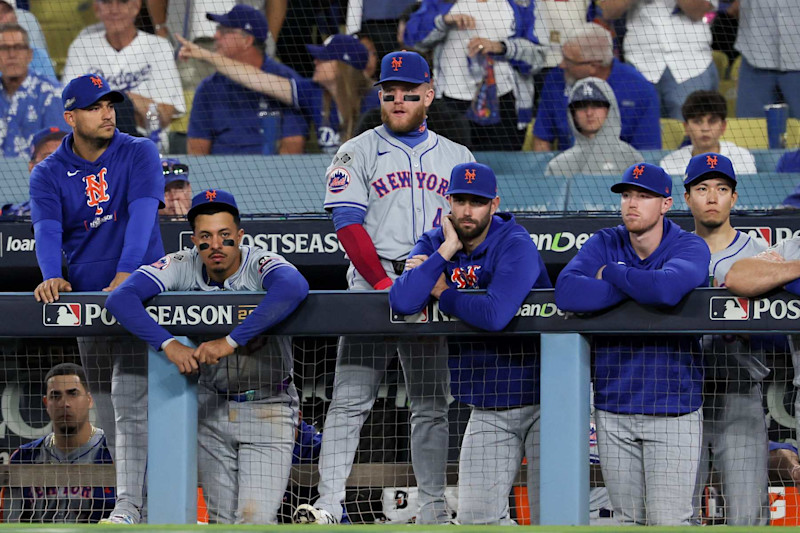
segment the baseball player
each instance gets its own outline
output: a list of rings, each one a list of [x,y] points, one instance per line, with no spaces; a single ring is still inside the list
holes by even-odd
[[[755,297],[781,287],[791,293],[800,296],[800,236],[779,242],[756,256],[742,259],[731,266],[725,278],[726,287],[732,292],[749,297]],[[794,371],[795,400],[794,405],[794,410],[796,421],[796,435],[800,435],[800,386],[800,335],[789,335],[789,343],[791,348]]]
[[[708,479],[710,450],[715,465],[721,476],[726,506],[726,524],[731,525],[767,525],[769,518],[768,467],[769,454],[766,421],[762,404],[761,382],[769,373],[761,352],[752,348],[748,339],[732,335],[707,335],[702,339],[706,371],[703,412],[703,445],[694,503],[696,517],[700,518],[702,493]],[[730,211],[737,201],[736,177],[731,159],[716,153],[707,153],[692,157],[686,169],[684,196],[695,220],[695,233],[705,241],[710,250],[709,286],[725,286],[725,275],[733,264],[741,258],[755,256],[766,248],[763,244],[733,228],[730,222]]]
[[[36,241],[36,255],[44,280],[34,291],[35,300],[47,303],[55,302],[63,291],[113,291],[141,264],[155,261],[164,254],[157,213],[164,196],[164,180],[158,153],[151,140],[124,135],[116,129],[114,104],[124,101],[122,93],[111,90],[102,75],[84,75],[71,80],[62,93],[65,120],[73,130],[52,155],[34,167],[30,179],[31,214]],[[86,337],[77,340],[94,398],[100,424],[107,431],[117,473],[117,505],[108,520],[115,523],[139,523],[144,502],[147,440],[147,375],[144,343],[131,343],[128,338]],[[61,274],[62,250],[66,256],[68,271],[67,280]]]
[[[425,232],[412,251],[404,273],[391,288],[389,296],[393,311],[410,315],[420,312],[432,298],[438,301],[440,310],[486,331],[499,331],[508,324],[531,289],[552,287],[544,264],[528,232],[515,222],[513,215],[499,212],[496,178],[490,167],[477,163],[465,163],[453,167],[448,190],[451,213],[443,217],[441,227]],[[539,475],[539,367],[535,337],[484,337],[450,339],[451,390],[455,398],[472,408],[460,451],[458,493],[458,521],[462,524],[513,524],[509,511],[509,495],[524,453],[528,466],[527,476],[531,523],[539,523]],[[485,294],[464,293],[463,289],[487,289]]]
[[[428,64],[419,54],[405,51],[387,54],[381,61],[380,93],[383,124],[343,144],[326,172],[327,188],[324,207],[332,213],[337,235],[352,263],[346,276],[350,290],[387,290],[404,269],[404,262],[415,243],[424,232],[440,225],[449,208],[446,198],[450,173],[454,165],[475,160],[469,150],[427,129],[425,115],[434,97]],[[337,523],[341,520],[346,481],[353,463],[361,428],[375,400],[378,387],[395,350],[399,349],[411,411],[411,456],[420,495],[421,508],[417,516],[418,523],[432,524],[450,521],[444,499],[445,475],[448,447],[448,373],[443,343],[438,339],[419,340],[398,346],[396,341],[377,342],[375,337],[342,337],[339,346],[332,401],[324,422],[324,438],[320,460],[319,498],[315,507],[305,504],[297,507],[294,519],[300,522]]]
[[[62,363],[52,368],[45,377],[46,395],[43,400],[54,431],[39,439],[21,446],[10,457],[10,464],[111,464],[112,460],[103,430],[92,425],[89,420],[89,414],[93,401],[83,369],[72,363]],[[58,487],[11,487],[3,491],[3,517],[5,522],[68,523],[95,523],[112,511],[115,501],[114,487],[62,486]]]
[[[686,336],[622,336],[593,337],[595,416],[602,473],[616,516],[622,524],[691,525],[693,515],[692,500],[701,449],[703,368],[696,339]],[[611,190],[620,193],[623,225],[598,231],[585,244],[559,275],[555,288],[555,299],[559,309],[576,312],[601,311],[629,298],[646,305],[673,307],[693,288],[706,285],[710,252],[700,237],[684,231],[664,216],[672,205],[672,180],[661,167],[641,162],[628,168]]]
[[[207,501],[211,523],[228,523],[274,524],[288,483],[299,413],[299,400],[293,381],[293,368],[290,338],[283,336],[258,337],[294,311],[308,294],[308,284],[301,274],[281,256],[240,244],[245,231],[240,226],[239,212],[234,197],[226,191],[211,188],[195,195],[188,216],[195,248],[170,254],[149,265],[142,266],[108,298],[106,306],[125,328],[157,350],[161,350],[185,375],[197,371],[200,363],[199,394],[199,478]],[[227,336],[202,343],[195,349],[180,343],[147,313],[142,303],[161,291],[266,291],[264,298],[248,317]]]

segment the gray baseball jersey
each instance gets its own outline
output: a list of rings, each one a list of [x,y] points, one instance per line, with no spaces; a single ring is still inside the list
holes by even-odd
[[[768,250],[776,252],[786,260],[800,260],[800,237],[795,237],[793,238],[784,240],[770,247]]]
[[[757,255],[767,248],[764,244],[741,232],[737,232],[737,236],[731,244],[723,250],[716,252],[711,255],[711,261],[709,265],[709,275],[710,285],[715,286],[724,287],[725,278],[732,265],[740,259]]]
[[[338,207],[351,207],[364,210],[366,214],[363,225],[373,242],[380,258],[392,260],[404,260],[422,234],[440,224],[442,216],[449,213],[449,205],[445,197],[452,168],[458,164],[476,160],[467,148],[430,131],[427,140],[412,148],[394,138],[382,124],[350,140],[341,146],[326,172],[326,192],[324,207],[329,210]]]

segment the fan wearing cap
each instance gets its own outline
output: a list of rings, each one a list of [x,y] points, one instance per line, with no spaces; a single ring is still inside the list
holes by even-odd
[[[759,349],[754,336],[748,338],[732,335],[705,335],[703,339],[706,381],[703,410],[703,446],[695,498],[695,514],[702,518],[702,492],[708,482],[710,454],[713,458],[714,469],[720,474],[726,506],[726,523],[730,525],[767,525],[769,520],[768,463],[768,435],[763,413],[761,381],[769,374],[763,349]],[[731,227],[730,214],[738,197],[736,190],[736,176],[731,159],[717,153],[706,153],[692,157],[686,169],[684,198],[694,217],[695,233],[705,241],[711,252],[708,274],[710,286],[725,286],[725,278],[732,265],[742,258],[756,256],[767,248],[764,243]],[[733,308],[734,319],[742,315]]]
[[[179,57],[200,59],[213,65],[219,73],[250,89],[266,95],[282,103],[296,107],[312,119],[316,128],[317,140],[323,152],[333,154],[341,144],[353,136],[360,114],[377,106],[378,102],[374,91],[370,91],[364,72],[368,64],[369,52],[356,36],[336,34],[331,36],[321,45],[306,45],[315,62],[313,78],[293,78],[261,71],[251,65],[221,55],[179,38],[182,46]]]
[[[213,523],[274,524],[288,483],[299,413],[299,401],[293,381],[293,362],[290,338],[281,336],[258,338],[289,316],[306,297],[309,285],[296,268],[279,255],[240,243],[244,235],[235,199],[229,192],[210,188],[195,195],[188,215],[194,249],[169,254],[149,265],[142,266],[108,298],[106,306],[127,330],[164,354],[184,375],[199,372],[198,397],[199,406],[198,451],[199,477]],[[247,318],[225,337],[203,342],[196,348],[184,345],[152,318],[145,309],[143,302],[160,293],[168,291],[212,291],[265,291],[263,299]]]
[[[430,302],[438,300],[439,309],[487,332],[500,331],[509,323],[532,288],[552,288],[544,263],[527,230],[515,222],[513,214],[500,212],[496,176],[490,167],[479,163],[464,163],[453,167],[447,191],[451,214],[442,217],[442,226],[424,233],[410,253],[405,272],[396,280],[389,293],[392,311],[408,315],[418,313]],[[472,409],[460,451],[458,491],[458,521],[462,524],[514,524],[509,513],[508,497],[524,455],[527,459],[528,495],[532,524],[537,524],[539,515],[539,424],[538,339],[527,337],[512,338],[483,335],[478,342],[473,338],[449,338],[451,393],[458,400]],[[486,293],[463,292],[470,289],[485,289]]]
[[[69,80],[86,73],[101,74],[113,89],[124,93],[132,106],[136,126],[130,125],[131,130],[138,128],[145,132],[150,127],[147,116],[151,104],[156,104],[160,126],[164,136],[172,120],[184,114],[187,110],[171,44],[165,39],[137,29],[135,22],[141,8],[142,0],[93,0],[92,4],[99,23],[86,28],[70,43],[62,79]]]
[[[575,139],[575,145],[554,158],[548,164],[545,174],[555,176],[572,176],[578,174],[612,174],[617,175],[636,162],[643,160],[642,155],[629,144],[620,139],[620,114],[616,98],[609,84],[600,78],[588,77],[578,81],[570,91],[568,110],[568,120]]]
[[[201,81],[196,90],[188,127],[187,152],[192,155],[251,154],[298,154],[303,152],[308,131],[307,118],[299,111],[267,95],[253,90],[221,72],[216,72]],[[214,41],[215,55],[222,61],[247,65],[254,70],[274,76],[281,80],[300,77],[295,71],[270,58],[265,52],[265,40],[269,34],[266,19],[263,13],[252,7],[240,4],[233,7],[230,12],[222,14],[207,13],[207,19],[217,23]],[[206,50],[195,43],[191,45]]]
[[[495,80],[499,121],[495,124],[480,123],[473,119],[471,126],[472,148],[484,150],[517,150],[521,148],[527,126],[533,118],[534,75],[540,71],[544,64],[545,47],[540,45],[537,37],[544,29],[535,12],[536,2],[515,0],[472,1],[468,0],[423,0],[418,10],[412,14],[407,23],[404,38],[405,44],[424,52],[434,50],[434,77],[437,81],[437,97],[443,100],[454,114],[466,114],[485,80],[491,78]],[[487,65],[494,67],[490,73]],[[473,74],[477,67],[478,77]]]
[[[0,81],[2,85],[2,97],[0,97],[0,114],[3,118],[4,125],[0,132],[0,147],[3,157],[24,157],[28,155],[33,135],[41,129],[52,125],[64,130],[68,129],[59,98],[60,88],[56,80],[28,71],[33,57],[26,30],[16,23],[0,24]]]
[[[191,207],[192,191],[191,184],[189,180],[189,169],[187,165],[181,163],[178,159],[172,158],[163,158],[161,161],[165,182],[164,190],[165,200],[164,199],[165,207],[159,210],[159,215],[173,217],[185,217]]]
[[[156,146],[148,139],[132,137],[116,130],[115,104],[124,100],[124,94],[112,90],[103,76],[88,74],[71,80],[62,93],[64,118],[72,130],[53,154],[33,167],[30,180],[31,215],[36,242],[36,253],[43,280],[34,291],[35,300],[49,303],[58,300],[61,292],[78,291],[113,291],[140,265],[153,262],[164,254],[157,212],[164,195],[164,179]],[[147,432],[146,411],[147,371],[142,362],[147,349],[143,342],[131,345],[130,340],[110,337],[82,337],[77,340],[82,362],[87,371],[101,426],[106,430],[110,443],[119,443],[115,457],[118,492],[117,504],[109,520],[124,523],[137,523],[141,520],[146,466]],[[62,278],[62,259],[65,254],[67,263],[67,279]],[[111,392],[111,382],[125,381],[126,387],[117,387]]]
[[[659,525],[691,525],[693,517],[692,501],[701,451],[702,423],[703,363],[696,337],[690,336],[596,336],[592,339],[594,400],[600,460],[606,487],[617,519],[624,524]],[[708,285],[709,248],[700,237],[685,231],[664,216],[672,206],[672,180],[663,169],[646,162],[629,167],[611,190],[620,194],[623,225],[598,231],[585,244],[561,272],[555,285],[555,302],[561,310],[576,312],[602,311],[629,299],[645,306],[674,307],[694,288]]]

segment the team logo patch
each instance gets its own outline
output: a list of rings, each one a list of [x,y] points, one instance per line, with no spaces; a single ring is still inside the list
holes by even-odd
[[[718,159],[716,156],[712,156],[708,155],[710,156],[706,156],[706,161],[707,165],[710,169],[714,169],[717,165],[718,163]]]
[[[263,257],[259,259],[258,264],[258,270],[259,274],[262,274],[266,267],[274,258],[270,257]]]
[[[393,70],[393,71],[397,72],[401,67],[402,69],[402,64],[403,58],[401,57],[393,57],[391,62],[391,66]]]
[[[476,174],[475,169],[466,169],[465,172],[465,180],[468,184],[472,184],[475,180],[476,178]]]
[[[97,87],[97,88],[101,88],[103,87],[103,83],[102,79],[98,76],[91,76],[90,79],[93,85]]]
[[[71,98],[69,98],[65,103],[65,109],[69,109],[71,106],[75,104],[76,100],[75,96]]]
[[[353,160],[353,155],[350,153],[337,153],[332,162],[330,166],[346,166],[350,164]]]
[[[633,175],[634,179],[639,179],[643,173],[645,168],[643,165],[638,166],[634,167],[633,171]]]
[[[51,303],[43,305],[43,324],[46,326],[59,326],[76,327],[81,325],[81,304],[77,303],[62,303]]]
[[[710,300],[709,318],[712,320],[729,320],[744,321],[750,319],[750,302],[748,298],[734,297],[729,297],[712,297]]]
[[[87,198],[86,202],[87,206],[95,208],[95,216],[103,215],[103,208],[100,204],[108,202],[111,199],[107,192],[108,184],[106,180],[107,168],[103,167],[98,173],[86,176],[82,180],[86,185],[85,191]]]
[[[332,193],[337,194],[345,190],[350,184],[351,177],[347,169],[340,167],[338,167],[331,170],[328,180],[328,190]]]
[[[217,196],[217,191],[215,190],[207,190],[205,193],[205,197],[208,202],[211,202],[215,200]]]
[[[171,262],[171,258],[169,256],[165,256],[150,265],[150,266],[159,270],[163,270],[167,268]]]
[[[459,289],[479,288],[478,281],[478,274],[481,267],[480,265],[470,265],[466,267],[456,267],[451,271],[450,280]]]

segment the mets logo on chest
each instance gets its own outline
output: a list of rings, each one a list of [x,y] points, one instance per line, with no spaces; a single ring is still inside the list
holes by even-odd
[[[110,197],[107,192],[108,184],[105,178],[107,172],[107,168],[103,167],[96,175],[94,174],[84,177],[83,180],[86,185],[85,192],[87,198],[86,202],[89,207],[95,207],[95,215],[99,215],[103,214],[103,208],[100,204],[110,201]]]
[[[455,284],[457,289],[472,289],[479,288],[478,283],[478,270],[482,267],[479,265],[471,265],[466,267],[457,267],[452,270],[450,277],[450,281]]]

